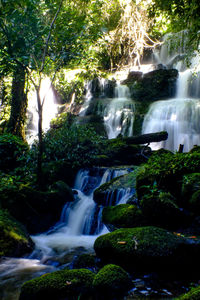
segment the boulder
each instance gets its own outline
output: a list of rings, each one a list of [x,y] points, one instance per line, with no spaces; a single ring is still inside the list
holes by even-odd
[[[176,82],[178,75],[178,71],[175,69],[158,69],[153,71],[152,71],[143,75],[144,76],[133,76],[129,75],[129,76],[123,83],[128,85],[130,89],[131,95],[132,98],[136,100],[145,101],[153,101],[163,99],[167,99],[175,96],[176,86]]]
[[[103,210],[102,219],[103,222],[107,227],[110,231],[121,228],[129,228],[138,227],[142,226],[147,225],[147,221],[145,219],[144,215],[143,215],[141,210],[135,205],[125,204],[119,204],[121,205],[105,207]]]
[[[186,213],[178,207],[176,203],[176,199],[168,192],[161,191],[157,191],[153,192],[149,191],[149,193],[145,194],[140,202],[141,210],[147,221],[149,225],[153,225],[158,226],[163,228],[176,230],[183,227],[187,226],[192,221],[188,214],[184,214]]]
[[[66,269],[54,272],[50,274],[45,274],[37,278],[31,280],[24,283],[21,289],[20,300],[41,300],[45,299],[52,300],[60,300],[67,299],[71,300],[80,299],[89,299],[93,291],[92,285],[94,278],[95,274],[87,269],[74,269],[72,270]]]
[[[115,205],[116,203],[117,198],[118,194],[124,192],[124,193],[128,190],[132,190],[132,193],[134,193],[136,182],[136,178],[139,168],[140,167],[133,167],[133,171],[127,174],[117,177],[114,178],[110,181],[101,185],[101,186],[94,191],[94,200],[97,204],[106,206],[107,205]],[[131,168],[130,168],[126,170],[131,170]]]
[[[125,269],[139,271],[143,270],[144,271],[154,270],[175,272],[176,270],[187,272],[187,267],[194,268],[194,264],[198,270],[198,253],[200,249],[200,245],[199,241],[195,242],[187,239],[178,234],[169,232],[167,230],[151,226],[146,227],[130,228],[123,228],[101,236],[97,238],[94,244],[94,248],[97,255],[104,263],[114,263],[124,267]]]
[[[93,282],[93,286],[95,290],[95,294],[98,294],[97,299],[115,299],[119,297],[124,295],[131,287],[131,282],[130,278],[128,274],[124,269],[119,266],[113,264],[109,264],[109,265],[104,266],[97,274],[94,278]]]
[[[13,218],[8,212],[4,210],[0,210],[0,256],[10,256],[19,257],[26,254],[30,253],[33,249],[34,248],[34,244],[30,238],[26,230],[23,225]]]
[[[60,182],[55,183],[54,189],[45,192],[36,190],[30,186],[16,183],[6,185],[5,187],[1,186],[0,205],[3,209],[7,209],[11,214],[14,217],[25,225],[29,233],[34,234],[42,232],[48,230],[52,226],[59,220],[63,206],[65,205],[67,201],[73,201],[73,193],[71,189],[63,182],[59,181]]]

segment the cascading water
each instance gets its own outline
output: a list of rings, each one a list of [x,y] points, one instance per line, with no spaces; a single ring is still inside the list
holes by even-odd
[[[109,139],[115,138],[120,134],[127,136],[129,136],[133,135],[133,131],[134,113],[135,109],[133,101],[130,98],[129,88],[125,85],[123,85],[117,84],[116,88],[115,89],[115,98],[112,99],[110,103],[106,106],[103,113],[104,121],[107,133]]]
[[[130,98],[129,88],[125,85],[122,85],[118,83],[115,89],[113,98],[108,98],[106,92],[108,84],[108,80],[101,78],[97,78],[96,82],[98,93],[98,98],[94,98],[93,91],[95,91],[95,85],[92,81],[88,81],[85,87],[86,91],[85,100],[80,111],[79,116],[83,116],[87,115],[91,104],[94,99],[97,103],[97,108],[94,113],[102,117],[104,121],[106,131],[109,139],[117,137],[120,134],[127,136],[131,136],[133,133],[133,126],[135,109],[134,102]]]
[[[180,62],[177,57],[179,57],[184,52],[184,44],[182,40],[179,48],[176,53],[174,51],[171,55],[171,59],[162,53],[167,53],[165,44],[164,48],[165,50],[161,51],[161,55],[162,63],[164,58],[166,59],[166,65],[174,62],[173,66],[179,70],[183,70],[179,74],[177,85],[176,98],[167,100],[159,101],[153,103],[144,119],[142,133],[149,133],[161,131],[168,131],[168,140],[163,142],[151,144],[152,149],[156,150],[163,147],[169,150],[174,151],[178,150],[180,144],[184,145],[184,151],[187,152],[195,145],[200,145],[200,127],[199,123],[200,119],[200,77],[198,73],[195,74],[199,65],[199,56],[197,55],[191,60],[191,69],[184,69],[184,63]]]
[[[95,189],[104,183],[109,181],[115,177],[123,175],[128,172],[124,169],[120,170],[100,169],[90,170],[82,170],[78,172],[74,187],[76,193],[76,200],[72,203],[67,203],[63,210],[60,222],[52,229],[48,232],[37,236],[33,236],[32,238],[36,245],[36,249],[42,252],[43,259],[47,260],[47,257],[53,256],[55,251],[57,255],[61,253],[80,247],[90,250],[97,236],[107,231],[101,221],[101,217],[102,207],[99,207],[93,200],[93,193]],[[120,195],[116,200],[116,204],[118,204],[126,194],[126,199],[129,199],[133,193],[132,189]]]
[[[19,295],[19,291],[21,284],[25,281],[48,272],[54,271],[63,265],[70,264],[75,254],[82,252],[89,252],[93,251],[93,244],[98,235],[108,232],[101,220],[101,216],[103,207],[96,204],[93,200],[93,193],[95,189],[104,183],[109,181],[116,177],[126,174],[128,170],[124,168],[120,169],[115,169],[95,168],[93,169],[80,170],[77,175],[74,186],[75,200],[73,203],[67,203],[63,209],[60,220],[56,225],[47,232],[36,236],[31,236],[36,245],[35,250],[29,257],[25,259],[9,258],[5,259],[0,265],[0,298],[4,300],[17,300]],[[133,195],[134,191],[129,189],[125,190],[120,189],[116,196],[115,204],[124,203]]]

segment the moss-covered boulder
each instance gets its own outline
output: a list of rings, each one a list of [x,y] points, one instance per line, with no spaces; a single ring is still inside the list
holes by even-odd
[[[166,98],[167,99],[174,96],[175,95],[176,87],[176,82],[178,75],[178,71],[174,69],[158,69],[145,74],[142,76],[138,76],[140,74],[136,74],[138,75],[136,76],[131,76],[135,74],[130,74],[126,80],[123,83],[128,85],[129,86],[132,98],[138,100],[144,100],[153,101]]]
[[[175,230],[188,225],[191,220],[188,214],[186,214],[178,207],[176,203],[176,199],[168,192],[158,191],[154,192],[148,191],[150,192],[145,194],[140,202],[140,206],[143,214],[147,220],[148,220],[149,224]]]
[[[0,256],[12,256],[16,257],[21,256],[25,254],[30,253],[33,249],[34,244],[33,243],[25,229],[24,226],[14,219],[8,212],[4,210],[0,210]]]
[[[125,204],[119,204],[121,205],[105,207],[103,210],[102,219],[103,223],[105,224],[110,231],[121,228],[129,228],[142,226],[147,225],[147,221],[145,219],[144,215],[143,215],[141,210],[135,205]]]
[[[93,281],[93,285],[95,290],[95,294],[97,294],[99,299],[115,299],[121,296],[127,292],[131,287],[131,281],[128,274],[124,269],[119,266],[111,264],[104,266],[98,273],[95,277]]]
[[[148,226],[149,227],[127,228],[119,229],[113,232],[103,235],[97,238],[94,244],[94,248],[98,257],[100,257],[102,261],[117,264],[123,266],[128,269],[137,270],[145,270],[149,269],[153,270],[157,269],[161,270],[176,270],[186,266],[186,264],[190,266],[191,265],[198,262],[197,258],[199,249],[199,243],[194,245],[189,242],[183,237],[160,228],[156,227]]]
[[[87,269],[76,269],[72,270],[64,269],[66,270],[57,271],[50,274],[46,274],[32,280],[26,282],[22,287],[20,296],[20,300],[42,300],[46,299],[57,300],[69,299],[72,300],[83,299],[87,299],[87,296],[91,295],[93,290],[92,285],[94,278],[95,274]]]
[[[175,299],[178,300],[199,300],[200,298],[200,286],[196,286],[198,287],[193,288],[187,293],[182,295]]]
[[[9,177],[3,177],[0,186],[0,207],[9,211],[13,217],[14,217],[25,225],[29,233],[33,234],[41,232],[47,230],[51,226],[55,224],[60,217],[61,212],[63,207],[67,201],[73,201],[73,194],[71,190],[65,183],[60,181],[54,184],[52,190],[44,192],[35,189],[28,185],[15,181],[15,178]]]
[[[134,193],[136,185],[136,178],[137,174],[139,171],[139,167],[131,167],[126,169],[128,171],[132,170],[131,171],[130,173],[117,177],[114,178],[110,181],[101,185],[101,186],[94,191],[94,200],[97,204],[102,205],[115,205],[118,192],[124,190],[124,191],[129,189],[130,190]],[[112,199],[110,199],[109,195],[111,196],[112,194]],[[108,200],[112,200],[111,202]]]
[[[138,198],[141,199],[150,189],[154,189],[155,185],[160,189],[171,193],[177,199],[177,203],[180,207],[184,207],[184,203],[182,193],[182,185],[183,177],[188,174],[195,173],[199,173],[200,159],[200,152],[188,153],[178,153],[174,154],[169,151],[161,149],[162,150],[155,151],[153,155],[151,156],[138,175],[136,181],[136,186]]]
[[[89,254],[82,254],[75,258],[73,264],[73,268],[77,269],[81,268],[94,269],[96,264],[95,257],[95,255]]]

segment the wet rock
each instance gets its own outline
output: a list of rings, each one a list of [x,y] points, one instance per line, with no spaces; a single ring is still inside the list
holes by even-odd
[[[113,232],[101,236],[96,239],[94,246],[97,255],[103,262],[115,263],[122,266],[127,269],[138,270],[164,270],[187,272],[186,269],[193,266],[194,263],[197,268],[197,262],[198,252],[200,249],[199,241],[192,244],[186,239],[180,235],[172,233],[166,230],[157,227],[147,226],[149,227],[127,228],[119,229]]]
[[[153,101],[166,98],[166,99],[174,96],[175,95],[176,87],[176,82],[178,75],[178,71],[174,69],[169,69],[169,70],[161,68],[160,69],[152,71],[143,75],[144,76],[136,76],[136,74],[132,74],[133,76],[128,77],[123,83],[128,85],[130,89],[131,95],[132,98],[136,100],[144,101]]]
[[[4,210],[0,210],[0,256],[11,256],[18,257],[29,253],[33,250],[34,246],[34,244],[30,238],[24,226],[12,217],[8,212]]]
[[[57,271],[50,274],[45,274],[40,277],[34,279],[26,282],[22,287],[20,296],[20,300],[41,300],[46,299],[53,300],[70,299],[68,300],[78,299],[80,295],[83,297],[89,298],[92,294],[93,291],[92,284],[95,274],[89,270],[83,269],[76,269],[72,270],[64,269],[66,270]]]
[[[132,284],[129,276],[128,273],[119,266],[111,264],[110,264],[103,267],[94,278],[93,285],[96,293],[100,299],[112,299],[116,297],[122,296],[124,294],[130,289]]]
[[[147,222],[142,212],[137,206],[128,204],[119,204],[121,205],[105,207],[103,210],[102,219],[103,223],[106,225],[109,230],[115,228],[115,229],[124,228],[130,228],[142,226],[147,225]]]

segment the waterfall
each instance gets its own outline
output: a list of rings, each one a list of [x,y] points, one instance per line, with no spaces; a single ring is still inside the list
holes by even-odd
[[[41,100],[43,101],[44,99],[43,110],[43,123],[42,121],[43,130],[45,131],[49,129],[51,120],[57,115],[58,111],[57,98],[53,89],[52,86],[51,82],[49,78],[44,78],[46,79],[42,80],[40,92]],[[36,93],[31,92],[29,95],[28,106],[27,111],[28,119],[28,123],[26,129],[26,139],[30,145],[37,136],[38,132],[38,115],[37,102]]]
[[[133,127],[135,107],[134,103],[130,98],[129,88],[125,85],[122,85],[118,83],[115,89],[115,98],[111,99],[109,104],[108,104],[104,107],[103,114],[104,122],[106,129],[108,138],[110,139],[115,138],[120,134],[127,136],[132,136],[133,134]]]
[[[120,134],[127,136],[133,135],[133,124],[134,120],[135,106],[133,100],[131,100],[130,95],[129,89],[126,85],[122,85],[118,82],[114,92],[114,97],[110,99],[112,92],[109,92],[109,81],[103,78],[96,78],[95,80],[87,82],[85,87],[86,93],[84,101],[80,111],[79,116],[84,116],[88,114],[96,114],[102,117],[104,121],[106,131],[109,139],[115,138]],[[94,101],[98,103],[91,113],[91,105]]]
[[[101,215],[103,208],[96,204],[93,200],[93,194],[94,190],[104,183],[109,181],[115,177],[123,175],[127,173],[127,169],[115,170],[98,168],[100,169],[80,170],[77,175],[74,186],[75,196],[75,201],[72,203],[67,203],[63,209],[60,221],[52,229],[45,233],[32,237],[33,241],[35,242],[37,251],[42,252],[43,260],[50,256],[64,252],[81,247],[87,249],[91,249],[95,239],[99,235],[108,231],[101,221]],[[134,191],[132,190],[125,191],[120,191],[115,201],[115,204],[124,203],[133,195]]]
[[[91,101],[93,97],[92,92],[92,81],[90,80],[85,83],[85,93],[84,102],[80,110],[79,115],[81,116],[85,116],[86,113]]]
[[[161,48],[161,61],[166,60],[166,66],[170,61],[173,67],[180,69],[185,69],[179,73],[179,76],[177,81],[176,98],[154,102],[150,107],[149,110],[144,119],[142,133],[151,133],[161,131],[168,131],[168,140],[163,142],[150,144],[153,151],[162,147],[172,151],[177,151],[180,144],[184,144],[184,151],[187,152],[195,145],[199,145],[200,143],[200,73],[198,73],[199,65],[199,55],[195,54],[191,61],[191,67],[186,69],[185,67],[183,68],[184,62],[181,60],[175,60],[174,58],[181,54],[183,54],[185,49],[184,37],[184,33],[181,37],[178,50],[172,52],[170,58],[166,56],[169,51],[169,39],[167,45],[163,45],[163,51]],[[174,64],[172,64],[173,60]]]

